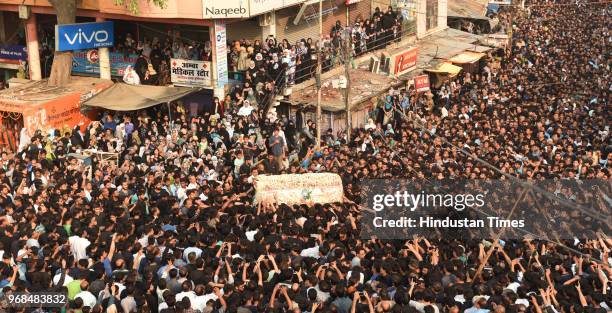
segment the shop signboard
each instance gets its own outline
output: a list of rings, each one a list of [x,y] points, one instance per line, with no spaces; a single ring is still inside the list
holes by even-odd
[[[238,18],[244,18],[250,16],[249,9],[249,0],[203,0],[203,14],[205,19],[215,19]]]
[[[56,25],[55,29],[56,49],[58,51],[68,51],[108,47],[112,47],[114,44],[114,26],[113,22],[109,21],[107,22],[83,23],[72,24]]]
[[[210,73],[211,63],[206,61],[197,61],[181,59],[171,59],[171,80],[173,84],[182,86],[201,87],[211,87],[211,78]]]
[[[415,46],[402,52],[396,54],[392,57],[393,65],[393,74],[397,76],[404,74],[416,68],[417,60],[417,54],[418,50]]]
[[[73,54],[73,63],[72,70],[73,74],[82,74],[94,76],[99,76],[100,72],[98,49],[93,49],[91,50],[75,51]],[[127,55],[120,53],[109,53],[111,69],[111,76],[122,77],[127,66],[134,66],[139,55],[133,54]]]
[[[430,85],[429,76],[427,75],[419,75],[414,78],[414,82],[415,88],[417,92],[422,92],[429,91],[430,89]]]
[[[25,46],[17,45],[0,45],[0,63],[16,64],[20,64],[20,62],[27,60],[27,50]]]

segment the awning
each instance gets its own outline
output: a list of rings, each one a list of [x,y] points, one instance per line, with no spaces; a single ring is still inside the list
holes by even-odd
[[[437,73],[442,73],[449,74],[453,76],[458,74],[462,69],[460,66],[456,66],[448,62],[444,62],[433,68],[423,70],[426,72]]]
[[[91,107],[99,107],[115,111],[130,111],[142,109],[173,101],[200,90],[199,88],[177,87],[152,86],[144,85],[130,85],[123,83],[116,83],[111,87],[101,92],[82,104]]]
[[[452,63],[459,64],[464,64],[473,63],[478,61],[483,57],[486,55],[483,53],[468,51],[466,51],[453,57],[448,60]]]
[[[419,41],[417,64],[417,68],[420,69],[429,68],[436,63],[436,59],[445,60],[466,50],[472,49],[477,46],[476,42],[483,38],[481,35],[477,35],[450,28],[448,28],[442,31],[437,32],[424,38]]]
[[[488,34],[481,39],[480,43],[485,45],[490,46],[497,48],[502,48],[507,46],[509,42],[509,37],[507,34],[499,33],[497,34]]]
[[[455,0],[451,1],[448,1],[448,17],[455,17],[475,19],[489,20],[486,16],[487,10],[488,1],[482,0]]]
[[[487,52],[491,50],[492,50],[492,48],[487,46],[482,46],[478,45],[466,50],[468,51],[482,53]]]

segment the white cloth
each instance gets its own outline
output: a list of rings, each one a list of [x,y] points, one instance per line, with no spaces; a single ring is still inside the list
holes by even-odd
[[[300,253],[300,256],[305,257],[312,257],[316,259],[318,259],[320,258],[319,251],[319,246],[315,246],[315,247],[303,249]]]
[[[66,285],[74,280],[71,276],[70,277],[67,273],[64,280],[64,282],[63,287],[68,286]],[[59,283],[61,277],[61,273],[56,275],[53,278],[53,284],[56,285]]]
[[[190,291],[186,292],[181,292],[176,295],[176,301],[182,301],[183,298],[187,297],[192,305],[192,307],[196,297],[196,296],[194,292],[193,291]]]
[[[196,256],[196,258],[199,258],[201,256],[202,252],[203,251],[199,248],[195,247],[189,247],[185,249],[183,253],[183,257],[185,261],[188,261],[188,257],[190,253],[194,252]],[[191,298],[190,300],[192,300]]]
[[[246,116],[250,115],[254,108],[250,106],[244,106],[240,108],[237,114],[237,115],[242,116]]]
[[[206,307],[206,303],[211,300],[215,301],[219,298],[213,293],[212,293],[200,296],[196,296],[190,306],[194,309],[198,309],[203,312],[204,308]]]
[[[76,236],[73,236],[69,237],[69,242],[71,246],[72,251],[75,256],[76,260],[80,260],[86,258],[87,258],[86,249],[91,243],[89,240],[80,237],[75,235]]]
[[[126,84],[135,85],[141,85],[140,78],[136,72],[131,66],[127,66],[125,70],[124,71],[123,80]]]
[[[92,308],[96,305],[97,301],[96,297],[90,292],[88,291],[82,291],[76,295],[75,298],[81,298],[84,306],[88,306],[91,308]]]
[[[257,228],[256,230],[250,231],[245,232],[245,234],[246,238],[250,241],[254,241],[256,239],[254,238],[258,231]]]

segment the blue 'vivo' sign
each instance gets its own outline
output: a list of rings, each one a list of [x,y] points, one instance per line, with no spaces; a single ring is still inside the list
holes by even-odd
[[[95,23],[84,23],[74,24],[56,25],[56,51],[66,51],[88,49],[106,47],[110,47],[114,45],[114,26],[113,22],[99,22]]]

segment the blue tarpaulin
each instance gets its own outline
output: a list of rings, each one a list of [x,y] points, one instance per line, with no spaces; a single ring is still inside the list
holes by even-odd
[[[489,3],[487,9],[489,14],[491,12],[497,14],[499,12],[500,6],[499,4],[495,3]]]

